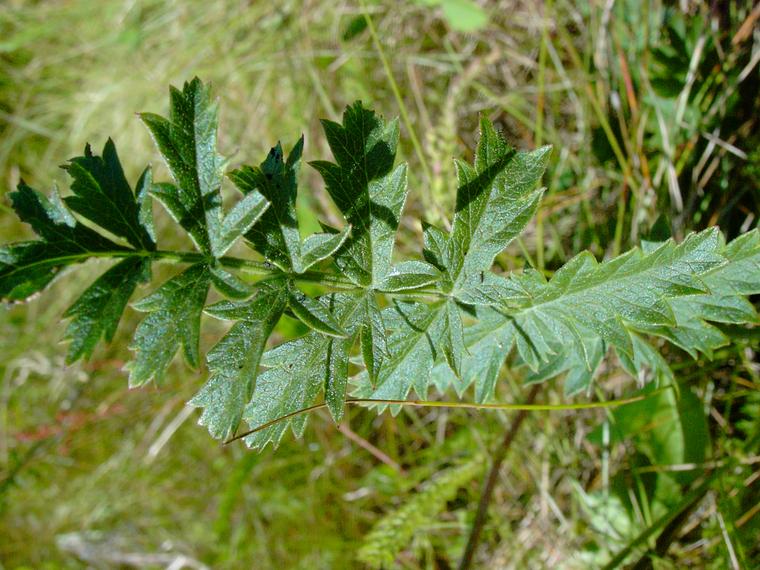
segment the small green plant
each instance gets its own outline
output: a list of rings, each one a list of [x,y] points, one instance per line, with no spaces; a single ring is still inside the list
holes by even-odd
[[[479,475],[484,470],[485,464],[484,458],[477,455],[466,462],[442,470],[434,479],[425,482],[421,489],[397,509],[392,511],[381,518],[366,537],[357,553],[357,559],[373,568],[391,567],[398,555],[408,544],[419,530],[433,521],[445,509],[446,503],[454,498],[458,490]]]
[[[589,252],[578,254],[549,278],[534,269],[505,275],[493,271],[494,258],[526,228],[543,197],[539,184],[552,152],[549,146],[525,153],[510,147],[485,118],[473,164],[457,161],[458,191],[450,231],[423,223],[424,247],[420,258],[394,262],[394,243],[407,193],[407,165],[395,165],[399,121],[386,122],[358,102],[346,108],[342,123],[322,122],[335,162],[312,162],[346,222],[342,230],[322,224],[324,232],[302,238],[294,206],[304,139],[300,139],[286,156],[278,143],[258,167],[244,166],[227,174],[241,195],[234,207],[225,209],[221,191],[227,161],[216,152],[217,106],[204,83],[196,79],[171,92],[170,117],[141,114],[172,176],[173,183],[155,182],[148,167],[132,189],[110,139],[99,157],[89,149],[63,167],[73,179],[70,196],[43,195],[22,181],[10,196],[14,210],[39,235],[39,240],[14,243],[0,250],[0,297],[20,302],[43,290],[64,268],[95,258],[112,258],[118,262],[94,282],[68,310],[69,362],[89,357],[100,339],[111,340],[136,286],[150,281],[153,263],[188,266],[132,306],[146,314],[133,338],[134,360],[128,364],[130,387],[160,381],[180,347],[189,366],[200,367],[200,329],[203,314],[235,323],[206,355],[210,377],[190,403],[203,409],[200,421],[216,438],[234,438],[242,418],[252,429],[240,436],[253,448],[279,443],[288,426],[300,437],[310,410],[326,406],[338,423],[348,402],[397,411],[413,389],[424,400],[431,385],[443,392],[453,387],[460,396],[473,385],[477,403],[491,401],[501,367],[515,346],[517,364],[529,367],[528,381],[537,382],[565,373],[565,392],[570,395],[587,391],[602,360],[612,348],[629,374],[661,376],[668,365],[647,337],[660,336],[694,355],[711,352],[729,341],[717,324],[757,323],[757,314],[746,296],[760,292],[760,234],[756,229],[727,244],[716,227],[688,236],[681,242],[651,242],[600,264]],[[151,216],[155,197],[191,238],[196,251],[159,250]],[[302,321],[311,332],[267,350],[267,340],[283,315]],[[240,237],[263,259],[245,259],[226,255]],[[225,299],[205,306],[212,287]]]

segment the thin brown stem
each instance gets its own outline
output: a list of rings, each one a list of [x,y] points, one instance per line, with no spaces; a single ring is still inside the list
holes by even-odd
[[[459,565],[459,570],[467,570],[471,567],[476,549],[479,543],[486,518],[488,507],[492,499],[501,466],[522,424],[527,416],[528,409],[521,409],[515,416],[499,447],[495,451],[492,456],[493,463],[487,475],[479,502],[478,507],[465,550]],[[526,405],[532,405],[540,389],[540,384],[535,384],[527,396]]]
[[[354,432],[349,426],[347,422],[343,422],[338,425],[338,430],[350,440],[357,444],[383,463],[389,466],[399,473],[404,474],[405,472],[399,463],[393,460],[390,456],[374,445]]]

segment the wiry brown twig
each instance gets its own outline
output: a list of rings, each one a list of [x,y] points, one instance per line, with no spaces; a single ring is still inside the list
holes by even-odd
[[[478,507],[465,550],[459,565],[460,570],[470,569],[485,521],[488,509],[498,477],[501,466],[529,410],[521,409],[514,418],[500,445],[492,455],[493,462],[486,478],[479,502]],[[540,389],[540,385],[536,383],[531,390],[526,400],[526,405],[532,405]]]

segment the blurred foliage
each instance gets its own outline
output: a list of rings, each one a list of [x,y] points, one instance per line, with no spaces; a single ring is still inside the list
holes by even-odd
[[[665,213],[676,236],[717,223],[730,238],[756,226],[760,207],[758,11],[750,1],[474,1],[488,17],[482,29],[460,33],[443,8],[411,2],[366,2],[424,153],[419,157],[404,134],[400,151],[413,173],[431,173],[411,180],[409,215],[401,223],[420,233],[411,220],[423,218],[443,225],[455,198],[452,158],[472,152],[478,112],[496,121],[520,149],[550,143],[556,147],[539,218],[522,242],[496,259],[505,270],[531,263],[549,273],[583,247],[600,256],[634,246]],[[305,438],[258,457],[237,446],[216,447],[183,406],[202,381],[172,366],[161,398],[150,388],[127,392],[122,367],[127,350],[123,335],[88,363],[66,367],[58,318],[94,274],[63,275],[46,298],[2,311],[0,327],[0,568],[129,567],[129,555],[151,556],[132,566],[163,567],[183,555],[188,567],[355,568],[358,548],[372,527],[457,463],[488,454],[507,425],[499,414],[406,410],[395,419],[353,409],[346,429],[336,430],[327,417],[317,416]],[[357,2],[158,1],[7,0],[0,5],[0,173],[5,193],[23,177],[40,189],[64,178],[56,168],[89,142],[99,149],[109,134],[117,140],[130,181],[136,179],[144,156],[155,156],[134,111],[156,111],[157,88],[198,74],[222,86],[222,150],[235,164],[260,158],[279,138],[289,148],[306,128],[306,159],[328,155],[327,148],[315,148],[320,117],[335,119],[345,104],[359,98],[391,117],[400,111]],[[682,398],[665,394],[640,414],[656,413],[662,424],[643,426],[637,414],[563,413],[530,416],[512,448],[491,509],[477,563],[486,568],[585,568],[601,565],[632,543],[630,562],[652,553],[655,567],[760,567],[758,494],[760,442],[760,373],[758,328],[723,328],[735,343],[695,362],[675,348],[661,348]],[[395,547],[397,568],[443,568],[457,563],[480,492],[475,477],[416,531],[409,544]],[[333,214],[315,173],[306,170],[300,212],[312,210],[329,222]],[[597,377],[605,398],[625,396],[633,389],[612,360]],[[507,368],[497,399],[519,400],[523,373]],[[2,202],[2,241],[31,235],[6,212]],[[681,505],[678,499],[699,488],[704,472],[715,475],[695,505]],[[560,401],[563,388],[559,381],[541,393],[545,401]],[[182,241],[159,222],[162,243]],[[128,310],[124,330],[133,330],[138,317]],[[207,327],[206,348],[223,331]],[[672,438],[684,443],[672,449],[655,444]],[[663,513],[680,524],[656,525]],[[658,532],[636,543],[649,528]]]
[[[440,6],[442,13],[446,20],[453,30],[464,32],[471,32],[482,28],[488,23],[488,16],[484,9],[471,0],[416,0],[419,4],[427,6],[436,7]]]

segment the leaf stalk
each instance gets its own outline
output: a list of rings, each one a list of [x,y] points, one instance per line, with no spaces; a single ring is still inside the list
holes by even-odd
[[[570,404],[496,403],[481,403],[450,401],[402,400],[396,399],[347,398],[345,404],[358,406],[395,405],[415,407],[446,408],[482,410],[521,411],[525,412],[581,410],[619,407],[641,401],[652,397],[672,387],[668,386],[645,395],[641,395],[629,398],[606,401]],[[317,404],[300,409],[272,420],[231,438],[223,443],[226,445],[268,428],[283,421],[327,407],[327,402]]]

